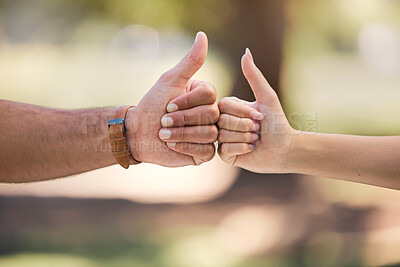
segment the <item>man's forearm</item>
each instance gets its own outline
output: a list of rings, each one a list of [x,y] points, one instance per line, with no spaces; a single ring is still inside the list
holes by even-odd
[[[112,117],[114,109],[62,110],[52,109],[10,101],[0,100],[0,181],[13,183],[46,180],[80,173],[115,164],[117,164],[111,152],[108,140],[107,125],[108,120]]]
[[[292,153],[288,158],[288,171],[313,175],[328,177],[391,188],[400,189],[400,137],[372,137],[324,134],[301,133],[294,138]]]

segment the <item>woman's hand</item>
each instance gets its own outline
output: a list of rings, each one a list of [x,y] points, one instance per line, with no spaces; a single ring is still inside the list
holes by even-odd
[[[221,113],[218,125],[220,129],[218,138],[219,144],[218,152],[222,160],[232,165],[244,168],[251,171],[263,173],[281,173],[285,172],[288,155],[290,152],[292,140],[297,133],[290,125],[287,120],[278,98],[275,92],[271,87],[259,69],[255,66],[251,52],[247,49],[242,58],[242,70],[252,89],[256,98],[256,102],[249,102],[233,97],[228,97],[221,100],[218,105]]]

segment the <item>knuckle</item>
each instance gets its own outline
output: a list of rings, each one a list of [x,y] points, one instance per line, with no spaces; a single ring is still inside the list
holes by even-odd
[[[190,115],[185,112],[183,112],[181,117],[182,125],[183,127],[183,125],[187,125],[191,123],[191,120]]]
[[[212,123],[216,123],[219,119],[220,117],[220,113],[218,107],[216,105],[212,105],[210,108],[209,113],[210,122]]]
[[[252,140],[252,134],[250,133],[245,133],[245,134],[244,138],[245,142],[251,142]]]
[[[184,100],[183,100],[185,108],[187,108],[191,107],[191,102],[189,98],[190,97],[185,96],[187,97],[184,97]]]
[[[177,129],[178,133],[178,135],[177,133],[179,139],[182,140],[186,140],[187,136],[187,131],[186,133],[185,128],[182,127]]]
[[[247,152],[249,149],[249,145],[245,143],[242,143],[240,146],[240,151],[245,152]]]
[[[219,101],[217,105],[219,106],[217,107],[221,110],[219,111],[222,111],[224,103],[224,99],[223,99]]]
[[[208,132],[208,141],[213,143],[213,142],[217,141],[218,135],[218,128],[214,125],[212,126],[210,126]]]
[[[235,96],[231,96],[229,97],[228,97],[231,101],[238,102],[241,100],[237,97]]]
[[[216,150],[214,145],[208,145],[207,148],[207,152],[205,160],[208,161],[210,161],[215,155],[215,150]]]
[[[223,129],[220,129],[218,135],[218,142],[222,142],[221,143],[225,141],[226,139],[226,137],[227,131]]]
[[[224,153],[225,154],[222,150],[222,145],[219,145],[217,151],[218,154],[221,159],[225,162],[224,158],[225,159]]]
[[[225,154],[226,152],[226,143],[221,143],[223,144],[219,144],[218,149],[219,153]]]
[[[212,83],[207,82],[208,86],[210,90],[213,94],[213,96],[216,96],[217,93],[215,88],[214,85],[210,84]]]
[[[254,129],[253,128],[254,122],[248,119],[244,119],[244,123],[245,123],[246,130],[250,131]]]
[[[219,101],[218,106],[221,111],[227,108],[229,101],[228,97],[225,97]]]
[[[224,143],[222,144],[221,145],[221,149],[220,149],[222,153],[227,154],[229,151],[229,145],[228,143]]]
[[[180,79],[185,80],[190,80],[191,77],[185,73],[180,72],[176,74],[178,75]]]
[[[220,120],[225,121],[229,119],[230,115],[226,114],[221,114],[220,117],[219,121]]]
[[[209,83],[205,82],[204,84],[203,91],[203,97],[211,103],[214,103],[216,100],[216,91],[214,87]]]
[[[218,127],[222,128],[223,127],[224,127],[226,121],[226,117],[225,114],[221,114],[217,122]]]

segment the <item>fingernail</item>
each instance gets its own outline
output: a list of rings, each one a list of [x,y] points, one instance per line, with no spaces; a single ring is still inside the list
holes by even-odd
[[[162,139],[169,139],[171,136],[171,131],[167,129],[161,129],[159,132],[159,137]]]
[[[167,143],[167,146],[170,147],[174,148],[176,145],[176,143]]]
[[[173,125],[173,120],[172,118],[167,116],[163,116],[161,120],[161,123],[163,127],[168,127]]]
[[[259,131],[261,127],[260,124],[256,123],[253,125],[253,131]]]
[[[253,144],[249,144],[249,148],[252,150],[253,150],[257,147]]]
[[[168,104],[166,108],[167,110],[167,112],[173,112],[178,110],[178,106],[176,104],[172,103]]]
[[[264,117],[265,116],[261,113],[257,111],[251,111],[250,113],[250,117],[255,120],[262,120]]]
[[[196,43],[198,38],[200,34],[200,32],[197,32],[194,42],[192,48],[194,47],[195,43]]]
[[[259,139],[259,135],[255,133],[252,133],[252,139],[253,141],[257,141]]]
[[[249,48],[246,48],[246,54],[248,54],[252,62],[254,63],[254,60],[251,52]]]

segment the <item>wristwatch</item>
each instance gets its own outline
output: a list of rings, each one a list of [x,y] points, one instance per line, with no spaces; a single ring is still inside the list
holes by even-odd
[[[134,159],[127,145],[125,122],[126,114],[129,108],[134,107],[134,106],[127,105],[118,107],[112,119],[108,123],[108,128],[110,141],[112,152],[117,161],[123,168],[128,169],[130,165],[142,163]]]

